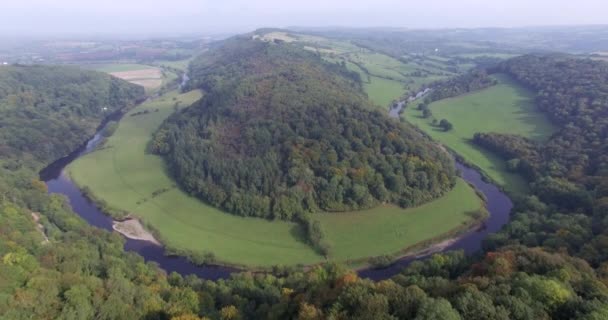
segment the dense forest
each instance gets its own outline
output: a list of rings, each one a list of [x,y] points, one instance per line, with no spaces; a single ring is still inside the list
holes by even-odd
[[[99,72],[80,70],[76,68],[45,66],[3,66],[0,70],[0,140],[0,157],[14,158],[16,162],[4,164],[11,166],[19,166],[18,162],[27,160],[30,155],[39,161],[47,161],[67,155],[83,142],[83,137],[91,136],[102,119],[120,109],[132,104],[145,96],[143,88]]]
[[[533,142],[518,136],[499,134],[477,134],[474,141],[507,159],[510,168],[525,175],[531,183],[533,195],[519,199],[513,220],[501,233],[493,235],[486,247],[492,249],[505,244],[524,244],[528,246],[542,246],[551,250],[565,252],[584,259],[599,272],[608,267],[606,251],[608,204],[607,171],[608,129],[607,125],[608,99],[608,64],[601,62],[562,56],[536,56],[530,55],[512,59],[501,64],[495,71],[507,73],[536,93],[536,103],[539,109],[546,113],[561,129],[545,142]]]
[[[571,209],[587,213],[601,213],[600,205],[607,199],[608,158],[606,154],[608,147],[608,64],[596,61],[557,56],[535,56],[531,55],[512,59],[501,64],[495,71],[506,72],[537,93],[536,102],[538,108],[544,112],[556,123],[560,125],[560,130],[545,143],[537,144],[518,137],[493,134],[480,135],[475,139],[478,143],[491,149],[503,149],[502,155],[510,161],[531,180],[541,199],[553,203],[559,203]]]
[[[341,65],[323,62],[317,55],[287,43],[270,43],[242,37],[230,40],[193,61],[190,68],[191,83],[207,92],[201,101],[169,118],[156,134],[150,147],[154,152],[164,155],[174,175],[184,189],[215,206],[239,215],[301,221],[306,212],[354,210],[373,207],[381,203],[393,203],[405,207],[414,206],[438,197],[451,188],[454,182],[454,169],[450,158],[439,149],[406,125],[393,121],[381,112],[376,111],[363,93],[358,77]]]

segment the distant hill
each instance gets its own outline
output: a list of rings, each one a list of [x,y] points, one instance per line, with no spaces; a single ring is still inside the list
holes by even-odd
[[[100,121],[107,116],[123,107],[133,104],[144,96],[143,88],[99,72],[81,70],[76,68],[61,66],[0,66],[0,157],[21,158],[29,158],[33,156],[38,162],[48,162],[66,155],[83,142],[86,137],[92,135]]]
[[[342,211],[368,208],[383,203],[394,203],[405,207],[417,205],[435,198],[451,188],[454,182],[454,170],[452,160],[436,147],[409,127],[388,118],[383,112],[373,111],[373,106],[362,91],[358,74],[347,70],[343,65],[324,62],[319,56],[287,41],[276,40],[268,41],[251,35],[231,39],[194,60],[190,66],[191,86],[204,89],[206,96],[194,105],[175,114],[166,121],[156,134],[151,145],[152,150],[164,156],[172,172],[184,189],[210,203],[238,215],[285,219],[294,219],[309,211]]]

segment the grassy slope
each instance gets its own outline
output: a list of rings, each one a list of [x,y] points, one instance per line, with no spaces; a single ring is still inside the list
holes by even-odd
[[[145,147],[151,134],[169,114],[173,113],[174,96],[180,101],[182,106],[188,105],[200,96],[196,91],[184,95],[168,94],[159,99],[137,107],[130,114],[147,109],[153,111],[149,114],[132,117],[126,115],[120,123],[119,128],[106,144],[106,148],[94,152],[75,161],[68,169],[73,179],[81,186],[88,186],[96,196],[108,202],[111,206],[129,211],[141,217],[143,221],[159,231],[164,242],[170,246],[202,252],[212,251],[220,261],[253,266],[268,266],[276,264],[309,264],[323,261],[311,248],[300,240],[298,227],[294,223],[237,217],[208,206],[174,187],[174,182],[164,171],[162,158],[145,153]],[[468,185],[461,183],[445,197],[420,207],[408,210],[392,207],[383,207],[360,212],[318,215],[332,245],[335,259],[342,260],[391,253],[420,241],[437,236],[458,226],[469,217],[465,213],[479,208],[479,199]],[[168,191],[152,198],[152,192],[168,187]],[[397,228],[403,230],[396,236]]]
[[[455,125],[453,131],[445,132],[431,125],[431,120],[421,118],[421,111],[417,110],[416,105],[411,105],[406,108],[404,115],[407,121],[416,125],[427,133],[434,139],[449,147],[470,162],[478,166],[495,181],[504,186],[507,190],[525,192],[527,188],[525,182],[519,175],[507,172],[504,161],[497,156],[475,145],[470,141],[476,132],[494,132],[519,134],[532,139],[541,140],[548,138],[555,130],[543,114],[537,111],[533,103],[533,95],[505,75],[496,75],[499,84],[490,88],[470,94],[453,98],[438,101],[431,104],[430,108],[435,119],[447,119]]]

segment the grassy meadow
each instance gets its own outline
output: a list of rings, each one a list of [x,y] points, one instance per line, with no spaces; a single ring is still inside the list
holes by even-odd
[[[302,240],[300,227],[295,223],[238,217],[218,210],[181,191],[165,170],[164,163],[160,157],[146,153],[146,147],[151,135],[166,117],[174,111],[174,105],[188,106],[200,97],[200,92],[194,91],[186,94],[168,93],[160,98],[141,105],[130,111],[121,121],[118,128],[102,148],[78,159],[67,168],[73,180],[82,187],[88,187],[95,196],[107,202],[111,207],[127,211],[137,216],[160,234],[162,242],[170,247],[189,250],[200,253],[213,252],[219,261],[230,264],[265,267],[279,265],[314,264],[325,260]],[[480,208],[481,201],[469,185],[460,180],[456,187],[444,197],[419,207],[406,210],[389,206],[356,212],[335,214],[320,213],[315,216],[320,222],[333,249],[331,259],[341,261],[396,252],[419,242],[440,236],[472,219],[469,213]],[[146,110],[150,113],[130,116]]]
[[[346,213],[331,213],[319,214],[318,217],[329,241],[332,245],[332,251],[335,259],[341,261],[360,259],[365,257],[396,253],[403,249],[437,236],[448,233],[458,227],[470,223],[473,219],[472,214],[479,212],[481,205],[481,200],[472,188],[463,179],[458,179],[455,187],[443,197],[418,207],[405,210],[394,206],[382,206],[368,210]]]
[[[386,109],[386,110],[392,101],[399,98],[405,91],[403,83],[397,81],[371,76],[369,82],[364,82],[364,89],[367,94],[369,99],[377,105]]]
[[[433,102],[429,107],[433,114],[432,118],[426,119],[422,118],[422,112],[416,109],[417,104],[408,105],[403,115],[407,121],[419,127],[433,138],[456,152],[466,160],[479,167],[491,178],[508,190],[523,192],[527,191],[527,185],[521,176],[507,171],[505,161],[494,154],[475,145],[471,141],[476,132],[493,132],[518,134],[539,141],[547,139],[556,129],[536,107],[533,102],[533,94],[517,84],[506,75],[495,75],[499,81],[498,85],[476,92],[461,96]],[[438,120],[446,119],[453,123],[454,129],[446,133],[438,127],[432,125],[433,118]]]

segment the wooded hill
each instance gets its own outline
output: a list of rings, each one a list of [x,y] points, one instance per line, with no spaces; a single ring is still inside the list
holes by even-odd
[[[44,66],[1,66],[0,74],[0,157],[19,158],[21,162],[33,154],[37,161],[49,161],[66,155],[82,144],[86,137],[91,136],[102,119],[124,107],[133,104],[144,96],[144,88],[99,72],[82,70],[70,67]]]
[[[191,63],[192,85],[202,89],[207,93],[201,101],[169,118],[155,135],[151,147],[153,151],[164,155],[174,176],[187,191],[218,207],[239,215],[292,220],[309,211],[342,211],[368,208],[386,202],[406,207],[417,205],[438,197],[451,188],[454,182],[454,165],[446,154],[410,128],[391,119],[381,112],[375,110],[362,92],[358,74],[348,71],[343,65],[323,62],[320,57],[295,45],[282,42],[266,42],[245,37],[232,39],[202,55]]]

